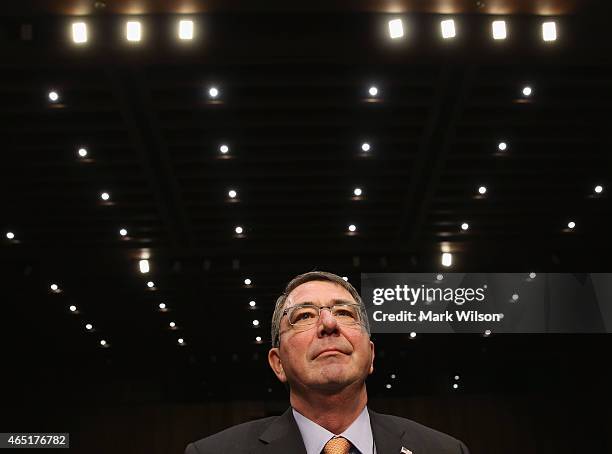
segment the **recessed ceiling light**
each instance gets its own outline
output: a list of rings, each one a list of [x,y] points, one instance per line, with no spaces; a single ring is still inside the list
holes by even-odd
[[[238,234],[242,234],[243,232],[243,227],[239,226],[236,226],[235,229],[235,233]]]
[[[10,240],[14,239],[15,237],[14,233],[9,231],[9,232],[6,233],[6,238]]]
[[[174,321],[170,321],[172,322],[169,322],[169,326],[170,328],[174,328],[176,327],[176,323]]]
[[[128,231],[124,228],[120,229],[119,232],[120,236],[125,237],[128,233]]]
[[[87,156],[88,154],[88,153],[87,149],[82,147],[78,149],[78,155],[83,158]]]
[[[483,195],[487,192],[487,188],[484,186],[480,186],[478,189],[479,194]]]
[[[453,19],[449,19],[447,20],[441,21],[441,27],[442,37],[445,39],[453,38],[457,35],[456,34],[455,24]]]
[[[404,36],[403,22],[402,19],[393,19],[388,22],[389,34],[390,38],[395,39],[400,38]]]
[[[158,307],[159,307],[160,310],[162,310],[166,309],[166,304],[164,303],[159,303]]]
[[[460,378],[460,376],[459,375],[455,375],[454,378],[454,380],[458,381]]]
[[[386,384],[386,389],[391,389],[392,387],[392,385],[390,384]]]
[[[349,225],[348,228],[349,232],[355,232],[357,229],[357,227],[353,224]]]
[[[183,338],[178,338],[177,342],[179,343],[177,344],[183,345],[185,342]]]
[[[362,190],[361,188],[357,187],[358,188],[354,188],[353,193],[356,196],[361,196],[363,191]]]
[[[228,196],[231,198],[236,198],[237,194],[238,193],[234,190],[229,190],[228,192]]]
[[[51,284],[50,287],[51,291],[56,292],[60,289],[59,288],[58,285],[54,283],[55,284]]]
[[[261,336],[256,336],[255,340],[257,341],[255,342],[261,342],[262,340]]]
[[[139,261],[139,267],[140,273],[145,274],[149,273],[150,269],[150,265],[148,260],[144,259]]]
[[[131,42],[139,42],[141,39],[141,23],[137,21],[128,21],[126,24],[126,39]]]
[[[456,383],[454,383],[453,386],[454,389],[458,389],[459,387],[460,386]]]
[[[370,143],[364,142],[361,146],[362,151],[367,152],[371,149]]]
[[[77,307],[75,305],[71,305],[70,307],[69,305],[69,309],[71,312],[75,312],[77,311]]]
[[[245,280],[244,278],[244,284],[247,285],[247,286],[252,284],[252,280],[250,278],[246,278]]]
[[[76,22],[72,24],[72,36],[73,42],[77,44],[81,44],[86,43],[88,39],[87,32],[87,27],[86,23],[82,22]]]
[[[373,97],[377,96],[378,92],[378,88],[375,86],[371,86],[368,91],[369,95]]]
[[[259,326],[260,322],[257,320],[253,320],[252,322],[253,326]]]
[[[567,227],[570,229],[574,229],[576,227],[576,223],[574,221],[570,221],[569,223],[568,221]]]
[[[410,332],[410,338],[414,339],[415,337],[416,339],[417,334],[416,332]]]
[[[526,97],[528,97],[532,95],[533,91],[533,89],[529,86],[525,86],[522,90],[522,94]]]
[[[498,149],[501,151],[505,151],[507,148],[507,143],[503,142],[500,142],[498,145]]]
[[[598,194],[602,193],[603,191],[603,186],[599,185],[598,185],[594,187],[594,192]]]
[[[48,99],[52,102],[57,102],[59,99],[59,95],[57,91],[56,91],[53,90],[48,93]]]
[[[215,87],[211,87],[210,89],[209,87],[208,93],[211,98],[214,98],[218,97],[219,93],[219,90]]]
[[[254,305],[258,304],[254,302],[256,301],[249,301],[249,306],[254,307],[256,306]]]
[[[85,326],[86,330],[92,330],[93,328],[92,324],[88,323]]]
[[[464,230],[464,231],[469,229],[469,224],[465,222],[461,224],[461,229]]]
[[[102,192],[100,195],[100,198],[104,201],[108,201],[110,198],[110,194],[106,192]]]
[[[542,25],[542,34],[543,40],[547,42],[554,41],[557,39],[557,35],[556,24],[553,20],[549,22],[544,22]]]
[[[106,340],[100,340],[100,345],[102,346],[106,346],[107,344]]]
[[[535,279],[536,275],[536,273],[535,272],[531,272],[529,275],[530,280],[531,279]]]
[[[229,151],[229,147],[226,145],[224,144],[219,147],[219,151],[223,154],[227,154]]]
[[[503,40],[507,38],[506,22],[502,20],[498,20],[500,21],[493,21],[492,24],[492,28],[493,38],[496,40]]]
[[[348,277],[346,276],[342,276],[342,279],[347,282],[348,282]]]
[[[194,35],[194,25],[193,21],[189,20],[179,20],[179,39],[184,40],[192,40]]]
[[[452,264],[452,254],[447,252],[446,252],[442,254],[441,262],[443,266],[448,267],[450,267]]]
[[[148,281],[147,283],[147,287],[150,288],[156,287],[155,286],[155,285],[153,281]]]

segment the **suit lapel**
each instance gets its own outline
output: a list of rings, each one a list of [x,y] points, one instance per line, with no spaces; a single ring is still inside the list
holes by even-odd
[[[419,441],[408,437],[405,430],[393,422],[393,419],[387,415],[379,414],[369,409],[370,421],[377,454],[400,454],[402,447],[406,448],[414,454],[422,454],[425,452]]]
[[[306,450],[301,435],[290,406],[285,413],[279,417],[262,432],[256,445],[251,452],[259,454],[306,454]]]

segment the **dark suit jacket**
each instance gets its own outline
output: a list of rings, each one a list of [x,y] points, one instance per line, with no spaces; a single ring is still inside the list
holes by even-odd
[[[234,426],[216,434],[189,444],[184,454],[307,454],[301,436],[290,407],[282,416],[261,419]],[[419,424],[411,420],[395,416],[380,414],[369,410],[370,418],[377,454],[400,454],[402,446],[408,449],[414,454],[469,454],[467,447],[460,441],[450,436]]]

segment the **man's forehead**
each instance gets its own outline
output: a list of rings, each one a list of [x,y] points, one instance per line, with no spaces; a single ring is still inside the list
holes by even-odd
[[[285,307],[287,307],[306,302],[310,302],[318,304],[325,304],[332,300],[341,300],[355,303],[354,298],[348,290],[337,283],[325,281],[309,281],[293,289],[288,296]]]

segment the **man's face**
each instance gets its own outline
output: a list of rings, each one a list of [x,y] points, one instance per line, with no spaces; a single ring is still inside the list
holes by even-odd
[[[283,382],[289,382],[292,389],[317,389],[321,391],[334,392],[354,383],[361,382],[373,371],[374,347],[364,327],[360,324],[349,326],[339,324],[329,310],[322,310],[320,318],[315,325],[304,331],[293,329],[284,315],[281,320],[280,330],[281,334],[280,347],[271,349],[269,353],[269,362],[277,377]],[[285,309],[299,304],[310,303],[320,306],[331,306],[337,299],[356,303],[350,293],[340,285],[326,281],[310,281],[295,288],[289,295],[285,304]]]

